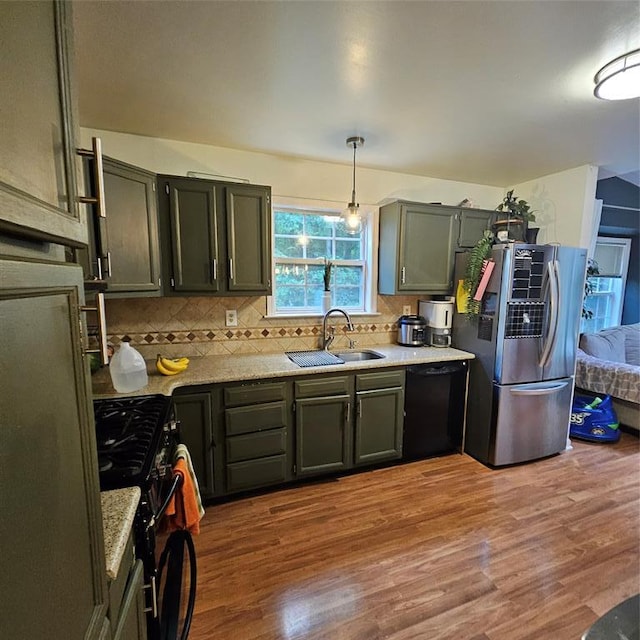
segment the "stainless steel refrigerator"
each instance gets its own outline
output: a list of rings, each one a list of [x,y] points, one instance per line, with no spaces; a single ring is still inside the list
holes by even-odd
[[[575,362],[581,314],[586,262],[586,249],[549,245],[504,244],[493,246],[492,257],[495,265],[482,300],[480,317],[471,322],[463,313],[454,312],[452,346],[477,354],[471,362],[464,451],[488,465],[499,466],[528,461],[554,454],[566,448],[573,393]],[[463,279],[468,253],[456,255],[456,282]]]

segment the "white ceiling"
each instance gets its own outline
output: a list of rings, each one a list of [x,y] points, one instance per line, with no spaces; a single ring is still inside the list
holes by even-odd
[[[638,184],[640,161],[640,99],[606,103],[593,97],[593,75],[602,65],[618,55],[640,47],[640,3],[636,0],[529,0],[308,1],[74,1],[76,57],[81,126],[347,164],[353,158],[345,143],[347,136],[360,135],[367,141],[356,157],[359,166],[504,187],[585,164],[600,165],[604,175],[622,175]]]

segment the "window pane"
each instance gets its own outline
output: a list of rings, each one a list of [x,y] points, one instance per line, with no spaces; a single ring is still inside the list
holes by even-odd
[[[278,286],[275,291],[276,307],[278,309],[295,308],[299,307],[303,308],[305,305],[305,287],[289,286]]]
[[[310,239],[307,248],[307,258],[321,258],[323,257],[332,258],[332,240],[314,239]]]
[[[333,297],[337,306],[346,307],[362,307],[361,290],[357,287],[336,287]]]
[[[298,213],[292,213],[288,212],[276,211],[274,214],[274,234],[293,235],[297,236],[303,234],[303,215]]]
[[[305,272],[304,268],[297,265],[281,265],[276,268],[275,280],[276,286],[293,284],[304,285],[305,283]]]
[[[320,265],[308,265],[307,274],[307,282],[310,284],[319,285],[323,286],[324,282],[324,266]],[[333,278],[333,272],[332,274],[332,280]]]
[[[336,225],[336,236],[338,237],[353,238],[358,236],[354,234],[349,232],[349,231],[345,224],[344,220],[339,219]],[[362,226],[364,229],[364,222]]]
[[[332,237],[333,222],[330,217],[321,215],[306,215],[306,234],[310,236]]]
[[[363,278],[363,266],[358,266],[348,267],[342,266],[338,266],[334,269],[335,275],[335,282],[337,286],[344,285],[351,285],[360,286]]]
[[[288,237],[275,237],[275,257],[303,258],[303,246],[296,238]]]
[[[623,265],[623,259],[625,246],[618,244],[611,244],[597,243],[595,249],[594,257],[598,265],[600,274],[607,275],[618,276],[622,275]]]
[[[361,257],[361,242],[359,238],[355,240],[336,240],[336,244],[335,255],[336,259],[353,260],[359,260]]]

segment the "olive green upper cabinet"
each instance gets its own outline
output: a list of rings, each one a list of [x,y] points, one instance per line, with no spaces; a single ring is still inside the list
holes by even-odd
[[[75,100],[71,85],[72,31],[69,2],[0,2],[0,40],[2,44],[2,89],[0,93],[0,191],[0,230],[36,239],[56,241],[73,246],[81,246],[87,243],[86,214],[76,199],[80,165],[75,154],[76,135]]]
[[[400,201],[396,201],[380,208],[379,279],[379,294],[443,293],[450,292],[453,286],[452,274],[457,233],[457,219],[454,210],[433,205]]]
[[[163,275],[166,283],[164,290],[165,295],[268,295],[271,291],[270,187],[230,183],[170,176],[159,176],[160,192],[160,219]]]
[[[228,291],[240,294],[248,293],[269,295],[271,291],[271,238],[270,191],[269,187],[260,187],[249,185],[229,185],[224,187],[226,198],[226,213],[228,268]]]
[[[464,208],[459,210],[459,228],[457,236],[457,247],[461,249],[471,248],[483,237],[484,231],[490,229],[493,216],[495,212],[490,210],[474,209]]]
[[[144,296],[159,296],[161,290],[158,222],[156,188],[156,175],[134,166],[107,157],[103,158],[104,203],[104,216],[95,210],[89,218],[90,239],[87,259],[80,256],[79,260],[85,268],[85,277],[104,279],[108,284],[107,295],[114,297],[125,294],[129,297]],[[99,189],[93,182],[93,163],[89,160],[85,166],[87,190],[95,194]]]

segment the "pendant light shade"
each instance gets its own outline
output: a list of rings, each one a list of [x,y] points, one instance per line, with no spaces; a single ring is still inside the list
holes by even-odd
[[[594,91],[596,97],[607,100],[621,100],[640,97],[640,49],[636,49],[613,60],[602,67],[593,78],[596,84]]]
[[[359,210],[359,204],[356,200],[355,172],[356,168],[356,149],[364,144],[364,138],[355,136],[347,138],[346,142],[348,146],[353,148],[353,183],[351,200],[342,215],[344,221],[347,228],[348,233],[355,235],[361,231],[362,225],[362,219]]]

